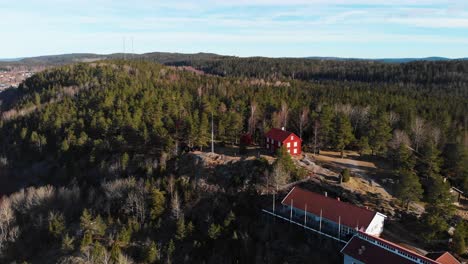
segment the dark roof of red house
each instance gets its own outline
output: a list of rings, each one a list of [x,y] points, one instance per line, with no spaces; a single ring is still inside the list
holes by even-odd
[[[283,198],[282,204],[287,205],[291,205],[295,208],[306,211],[306,204],[307,206],[307,212],[320,216],[320,212],[322,211],[322,217],[337,223],[339,222],[343,225],[353,228],[358,227],[359,230],[365,231],[376,214],[376,212],[344,202],[323,195],[308,191],[298,187],[294,187],[284,199]]]
[[[434,264],[443,264],[442,262],[438,262],[409,250],[386,240],[365,234],[361,232],[359,234],[354,236],[345,246],[341,251],[342,253],[367,264],[371,264],[375,263],[382,264],[393,264],[397,263],[402,264],[413,264],[417,261],[408,259],[408,256],[413,259],[420,259],[424,261],[423,263]],[[398,254],[404,254],[406,257]],[[377,242],[380,245],[376,245]]]
[[[287,139],[290,135],[293,135],[299,138],[298,136],[291,132],[284,130],[276,128],[273,128],[265,134],[265,137],[270,138],[276,141],[282,142]]]
[[[438,253],[430,253],[425,256],[435,260],[437,262],[441,264],[460,264],[460,262],[452,255],[448,252],[442,252]]]

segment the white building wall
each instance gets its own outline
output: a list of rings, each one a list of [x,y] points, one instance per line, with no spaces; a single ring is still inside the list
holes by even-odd
[[[369,225],[365,231],[365,233],[371,235],[376,236],[380,236],[380,235],[383,231],[384,225],[384,221],[386,217],[386,216],[380,213],[376,213],[374,217]]]
[[[342,263],[347,264],[366,264],[366,263],[359,261],[345,254],[344,255],[344,262]]]

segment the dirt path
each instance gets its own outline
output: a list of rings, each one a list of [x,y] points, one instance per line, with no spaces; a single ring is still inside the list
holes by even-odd
[[[325,151],[321,151],[320,155],[306,154],[309,158],[321,163],[326,167],[330,167],[334,170],[338,171],[346,168],[350,169],[352,176],[349,182],[343,183],[343,187],[354,192],[365,194],[371,193],[380,196],[387,201],[390,201],[394,199],[387,187],[378,182],[380,180],[376,174],[379,170],[378,166],[375,162],[359,160],[360,156],[355,152],[347,151],[345,158],[341,158],[339,152]]]

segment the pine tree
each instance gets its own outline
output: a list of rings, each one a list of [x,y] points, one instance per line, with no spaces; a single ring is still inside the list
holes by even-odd
[[[215,224],[211,224],[208,230],[208,235],[212,240],[216,240],[221,234],[222,228],[220,225]]]
[[[342,173],[342,180],[343,182],[347,182],[349,181],[351,177],[350,170],[347,168],[345,168]]]
[[[86,251],[88,247],[92,244],[93,241],[91,232],[90,231],[86,231],[81,241],[80,248],[81,252],[82,252]]]
[[[241,114],[238,113],[234,111],[230,111],[229,114],[229,125],[227,129],[227,133],[229,138],[231,142],[236,143],[238,139],[239,135],[242,130],[243,122]]]
[[[153,241],[147,246],[146,251],[145,262],[148,263],[154,263],[159,260],[159,251],[155,242]]]
[[[186,122],[186,136],[188,143],[189,147],[193,147],[194,143],[195,145],[197,140],[198,134],[198,111],[194,111],[193,117],[192,115],[190,115],[188,116]]]
[[[167,258],[170,260],[171,259],[173,254],[174,254],[176,248],[175,245],[174,241],[171,239],[168,244],[167,247]]]
[[[400,181],[397,187],[396,195],[406,206],[408,210],[410,202],[415,202],[419,201],[422,197],[423,191],[422,187],[417,176],[413,171],[405,169],[399,170],[399,175]]]
[[[370,149],[369,144],[369,140],[367,136],[362,136],[359,140],[358,146],[359,148],[359,154],[362,155],[367,151]]]
[[[194,225],[193,225],[192,221],[188,221],[190,222],[187,224],[186,230],[187,236],[188,236],[192,235],[195,229]]]
[[[62,251],[66,252],[73,251],[74,249],[74,243],[75,241],[73,237],[71,237],[67,234],[65,234],[64,238],[63,236],[61,247]]]
[[[224,221],[224,227],[226,227],[230,226],[233,221],[235,221],[236,217],[234,213],[231,210],[228,215],[227,215],[225,220]]]
[[[60,238],[61,238],[65,230],[65,222],[63,214],[61,213],[50,212],[48,221],[49,225],[49,231],[55,239]]]
[[[88,210],[88,209],[85,208],[83,211],[82,215],[80,218],[80,226],[82,230],[86,231],[91,229],[92,228],[92,224],[93,220],[92,216]]]
[[[114,243],[111,248],[110,254],[110,258],[113,262],[114,263],[119,263],[120,257],[121,259],[122,253],[120,247],[117,243]]]
[[[445,182],[441,176],[437,176],[430,179],[430,185],[427,192],[426,199],[428,202],[424,213],[422,222],[425,227],[424,237],[428,241],[441,238],[448,229],[449,227],[448,220],[454,215],[453,197],[451,196],[448,183]]]
[[[184,217],[180,217],[177,221],[176,226],[176,234],[175,236],[176,240],[183,240],[186,236],[186,229]]]
[[[99,215],[94,219],[93,230],[94,234],[101,236],[102,236],[105,234],[107,227],[107,226],[100,215]]]
[[[453,214],[455,210],[453,203],[453,197],[450,192],[450,187],[449,183],[445,182],[442,176],[438,175],[430,179],[429,186],[427,192],[426,199],[440,215],[444,215],[446,219],[450,218]]]
[[[164,192],[160,191],[159,189],[153,188],[151,192],[150,202],[151,206],[150,211],[150,218],[152,221],[156,221],[164,212],[165,208],[165,196]]]
[[[273,164],[278,163],[282,165],[285,169],[286,171],[290,173],[291,172],[295,169],[295,165],[290,154],[288,152],[285,146],[283,146],[277,150],[277,158]]]
[[[394,162],[396,166],[396,170],[394,170],[398,173],[401,169],[401,171],[412,171],[414,168],[415,164],[415,160],[412,153],[409,148],[405,144],[401,144],[396,155],[395,156],[395,160]]]
[[[440,157],[440,151],[434,146],[435,145],[430,143],[425,146],[422,151],[422,159],[421,157],[422,162],[421,167],[421,175],[425,176],[427,178],[425,179],[434,178],[440,175],[440,168],[442,161]]]
[[[425,209],[425,212],[422,217],[422,223],[425,228],[423,234],[422,234],[426,241],[430,242],[429,241],[441,238],[448,230],[449,226],[445,217],[444,213],[440,211],[437,207],[430,204],[428,204]]]
[[[387,142],[392,138],[391,132],[391,128],[385,114],[381,113],[377,113],[370,117],[369,132],[369,139],[370,147],[372,151],[372,154],[384,153],[387,149]]]
[[[202,148],[208,146],[209,136],[209,122],[207,114],[204,111],[201,115],[200,122],[200,124],[198,128],[198,132],[196,142],[196,144]]]
[[[129,161],[129,156],[126,152],[124,153],[123,154],[121,158],[121,167],[122,171],[125,171],[127,168]]]
[[[102,261],[105,257],[107,252],[106,253],[106,248],[100,243],[97,241],[95,241],[92,247],[91,254],[92,258],[98,263],[101,263]]]
[[[335,118],[334,123],[334,135],[333,139],[334,147],[338,150],[340,151],[341,158],[343,158],[344,154],[344,150],[347,145],[351,143],[354,138],[354,136],[352,132],[352,128],[351,124],[349,120],[346,116],[342,114],[338,114]]]
[[[118,244],[120,246],[124,247],[128,245],[130,243],[132,234],[132,230],[131,226],[124,226],[118,233],[116,239],[116,244]]]
[[[467,250],[467,246],[466,243],[468,239],[468,225],[465,221],[461,221],[456,227],[455,231],[454,231],[452,248],[454,252],[460,255],[464,254]]]
[[[330,106],[323,106],[320,115],[319,114],[320,131],[319,136],[320,134],[320,140],[321,146],[328,146],[330,141],[333,130],[333,112]]]

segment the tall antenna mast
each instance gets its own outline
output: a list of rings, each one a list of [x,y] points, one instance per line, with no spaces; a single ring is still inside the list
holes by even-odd
[[[125,61],[126,57],[126,52],[125,54],[126,50],[125,44],[126,40],[125,37],[123,37],[123,58]]]
[[[131,50],[132,54],[131,56],[133,59],[134,53],[134,39],[132,35],[131,40],[131,46],[132,52]]]

